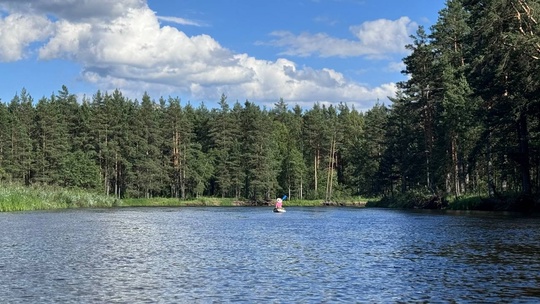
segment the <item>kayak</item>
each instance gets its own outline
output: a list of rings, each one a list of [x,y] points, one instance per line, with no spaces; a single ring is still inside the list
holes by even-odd
[[[283,208],[275,208],[274,207],[273,212],[283,213],[287,211]]]

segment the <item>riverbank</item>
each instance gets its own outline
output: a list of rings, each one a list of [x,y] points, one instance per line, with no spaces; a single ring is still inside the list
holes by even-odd
[[[534,212],[540,212],[540,197],[531,195],[525,195],[517,193],[510,193],[498,194],[491,197],[478,195],[474,196],[450,197],[443,197],[435,195],[428,195],[420,193],[410,192],[406,193],[402,193],[376,200],[369,201],[365,207],[391,208],[404,209],[433,209],[456,210],[493,211],[500,211],[523,212],[529,213]]]
[[[250,206],[273,206],[274,202],[272,201],[255,201],[239,200],[232,198],[219,198],[201,197],[201,198],[182,200],[175,198],[150,198],[146,199],[142,198],[132,199],[124,199],[120,202],[122,207],[198,207],[215,206],[219,207]],[[305,207],[328,206],[364,207],[367,205],[368,200],[362,199],[351,199],[333,202],[326,202],[323,200],[293,200],[284,202],[284,207]]]
[[[0,212],[40,210],[76,208],[142,207],[223,207],[246,206],[273,206],[274,201],[252,201],[227,198],[201,197],[193,199],[183,200],[176,198],[149,198],[125,199],[119,200],[109,196],[78,190],[71,190],[46,186],[30,187],[11,185],[0,185]],[[319,200],[285,200],[284,207],[321,207],[325,206],[348,207],[365,207],[411,209],[435,209],[458,210],[539,212],[540,212],[540,199],[536,197],[525,197],[518,195],[501,195],[494,197],[470,196],[450,199],[411,193],[405,193],[391,197],[377,198],[364,198],[358,197],[331,201]]]
[[[240,200],[232,198],[222,198],[202,197],[193,199],[183,200],[176,198],[130,198],[119,200],[113,197],[79,190],[72,190],[45,186],[31,187],[5,184],[0,186],[0,212],[64,209],[73,208],[99,208],[122,207],[208,207],[206,206],[219,207],[250,206],[272,206],[274,201],[256,201]],[[365,199],[351,199],[331,202],[326,202],[323,200],[288,200],[284,202],[284,207],[303,207],[332,206],[365,207],[368,201]]]

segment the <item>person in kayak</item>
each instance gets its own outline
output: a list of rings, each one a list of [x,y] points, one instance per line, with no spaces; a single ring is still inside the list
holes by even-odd
[[[275,206],[276,209],[280,209],[284,208],[282,206],[282,200],[281,198],[277,198]]]

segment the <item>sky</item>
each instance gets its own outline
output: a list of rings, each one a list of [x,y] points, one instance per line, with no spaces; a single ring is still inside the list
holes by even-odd
[[[176,0],[0,0],[0,101],[7,103],[24,88],[35,100],[55,94],[65,85],[72,94],[90,99],[98,90],[111,93],[117,88],[128,98],[140,100],[145,91],[154,99],[178,97],[183,104],[216,108],[223,93],[229,103],[249,101],[270,108],[281,98],[290,106],[298,105],[307,110],[316,102],[329,105],[342,102],[361,111],[370,110],[376,103],[390,105],[389,97],[395,96],[395,83],[404,80],[402,59],[408,55],[405,46],[420,25],[428,29],[437,21],[439,11],[445,7],[445,0]]]

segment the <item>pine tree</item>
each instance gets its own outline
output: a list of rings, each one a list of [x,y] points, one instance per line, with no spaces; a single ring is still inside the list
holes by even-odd
[[[109,181],[110,177],[108,167],[109,167],[107,155],[108,145],[111,135],[110,121],[113,119],[109,117],[113,115],[113,113],[110,104],[110,96],[107,94],[103,95],[99,89],[93,96],[90,102],[90,118],[89,116],[90,131],[89,136],[90,136],[93,147],[92,151],[87,151],[93,156],[94,160],[100,169],[100,181],[102,189],[105,194],[110,194],[110,188]]]
[[[346,104],[340,103],[338,107],[337,128],[336,139],[337,143],[335,151],[335,164],[337,176],[336,183],[341,186],[343,194],[346,195],[359,194],[357,179],[358,176],[351,174],[356,166],[365,166],[367,163],[361,163],[355,156],[355,152],[361,143],[360,138],[365,137],[365,127],[363,115],[354,109],[350,109]]]
[[[7,139],[10,153],[7,155],[8,165],[5,167],[12,180],[29,186],[32,173],[32,161],[34,157],[33,151],[32,128],[35,114],[32,97],[28,95],[25,89],[23,88],[20,95],[16,95],[12,100],[8,107],[9,113],[9,126],[6,126],[10,133]]]
[[[160,148],[162,141],[160,134],[160,129],[159,110],[156,103],[150,97],[147,93],[144,93],[140,105],[135,112],[130,124],[134,137],[125,143],[134,150],[129,159],[132,167],[134,182],[133,186],[142,197],[149,198],[158,195],[162,187],[160,180],[160,176],[162,171],[161,162],[161,152]]]
[[[437,183],[436,176],[434,175],[436,146],[436,125],[439,119],[438,102],[441,98],[440,79],[436,63],[436,54],[423,27],[419,27],[416,34],[413,38],[413,43],[406,46],[412,53],[403,59],[406,67],[403,73],[410,76],[410,79],[398,84],[401,96],[393,101],[392,116],[409,116],[407,117],[392,117],[391,119],[395,125],[394,136],[403,136],[403,139],[396,139],[394,145],[398,145],[408,152],[400,161],[407,161],[399,165],[401,174],[401,188],[403,192],[411,187],[414,187],[434,193]],[[424,183],[416,179],[424,174]],[[415,168],[415,174],[408,172],[411,168]],[[403,124],[408,120],[408,126]],[[408,141],[409,145],[402,145]],[[406,128],[411,129],[405,132]]]
[[[231,174],[233,169],[233,152],[240,137],[240,132],[239,125],[231,111],[226,97],[223,93],[219,102],[220,109],[214,114],[215,118],[210,123],[210,131],[211,143],[210,153],[214,161],[215,170],[214,175],[219,192],[222,198],[233,194],[233,179]]]
[[[9,180],[11,175],[7,172],[6,168],[9,164],[9,161],[7,157],[7,154],[9,150],[9,140],[8,142],[9,136],[9,113],[6,105],[0,100],[0,181]]]
[[[324,171],[325,179],[324,183],[325,187],[325,201],[329,201],[333,200],[336,181],[338,162],[338,152],[341,148],[341,139],[342,135],[339,129],[338,120],[338,110],[331,104],[327,109],[323,104],[323,110],[325,125],[324,125],[322,137],[323,137],[322,146],[323,155],[325,163],[325,169]]]
[[[132,163],[128,160],[133,157],[133,151],[131,146],[135,141],[135,136],[132,128],[133,124],[132,120],[135,119],[135,105],[131,101],[124,97],[119,90],[115,90],[112,95],[107,94],[103,95],[98,91],[94,96],[92,103],[93,112],[91,121],[94,126],[93,131],[91,136],[96,139],[95,143],[97,149],[96,154],[99,160],[101,180],[105,194],[114,196],[120,198],[124,196],[129,189],[130,182],[133,178],[131,169]]]
[[[278,179],[279,189],[279,193],[286,193],[290,200],[295,197],[302,198],[302,182],[306,169],[302,154],[302,110],[296,105],[294,112],[288,111],[288,106],[282,98],[278,102],[274,104],[274,109],[270,112],[274,119],[274,139],[277,145],[277,152],[275,156],[275,161],[281,165],[276,169],[279,173]]]
[[[167,104],[165,116],[165,123],[166,125],[164,138],[169,144],[164,145],[166,146],[165,153],[168,157],[170,161],[169,170],[170,189],[171,197],[180,198],[182,194],[180,192],[182,180],[182,167],[181,148],[183,125],[185,120],[179,98],[169,98]]]
[[[193,179],[193,174],[194,170],[191,166],[195,165],[189,161],[194,159],[193,153],[194,153],[193,145],[197,143],[196,139],[195,126],[196,116],[195,109],[188,103],[184,108],[184,114],[182,117],[180,129],[179,155],[180,169],[180,191],[182,199],[186,199],[188,196],[190,180]],[[201,146],[196,147],[200,150]]]
[[[473,116],[476,110],[476,99],[472,97],[472,91],[467,81],[465,73],[465,54],[466,50],[465,39],[470,30],[468,24],[469,13],[465,11],[461,0],[452,0],[447,2],[447,7],[440,11],[438,21],[432,28],[432,42],[437,53],[437,70],[441,72],[440,79],[443,94],[440,108],[441,118],[437,126],[438,132],[438,154],[439,163],[437,175],[439,175],[440,187],[445,188],[448,193],[453,192],[455,196],[459,196],[466,191],[467,172],[466,157],[471,151],[467,148],[475,138],[470,138],[468,130],[475,128]]]
[[[237,101],[234,105],[231,113],[235,128],[238,132],[238,135],[233,135],[235,139],[234,139],[231,150],[230,150],[228,166],[228,173],[230,174],[235,198],[241,197],[246,191],[245,187],[246,173],[244,166],[245,166],[244,151],[244,134],[242,134],[242,119],[244,110],[240,103]]]
[[[304,155],[307,159],[308,167],[312,167],[309,171],[310,185],[309,183],[310,191],[309,198],[313,199],[322,197],[319,193],[320,189],[319,185],[321,181],[321,163],[324,157],[324,145],[327,144],[325,130],[326,121],[324,119],[323,109],[318,102],[312,108],[304,114],[303,136],[304,140]]]
[[[71,150],[69,126],[67,122],[68,118],[72,118],[64,108],[65,104],[65,100],[58,100],[54,94],[50,99],[45,98],[39,99],[36,109],[36,128],[35,132],[36,136],[35,147],[37,154],[34,167],[36,171],[34,182],[64,186],[64,182],[63,173],[66,168],[65,160]]]
[[[276,165],[274,162],[274,154],[276,149],[273,145],[272,136],[268,132],[269,127],[272,128],[272,122],[268,114],[252,102],[246,101],[241,118],[241,124],[243,136],[242,141],[242,153],[244,160],[245,184],[245,197],[253,200],[268,199],[270,195],[275,192],[277,183],[277,172],[275,171]]]
[[[304,124],[301,106],[296,105],[293,109],[290,119],[287,123],[289,130],[289,140],[287,161],[289,175],[288,178],[289,197],[293,198],[293,193],[291,189],[295,190],[296,197],[303,200],[304,190],[304,183],[307,170],[306,163],[303,156],[304,144],[302,137],[302,131]]]
[[[351,177],[351,186],[358,194],[371,195],[377,195],[382,193],[381,184],[377,181],[377,176],[384,151],[386,147],[385,138],[386,127],[388,123],[389,110],[383,105],[377,103],[373,108],[369,110],[363,115],[362,120],[363,120],[361,130],[357,130],[358,134],[354,137],[349,137],[351,147],[350,152],[351,164],[346,172],[346,176]]]
[[[377,176],[385,195],[392,194],[398,190],[402,193],[412,189],[416,189],[420,185],[425,185],[426,169],[425,162],[425,135],[421,126],[422,123],[418,114],[418,110],[415,99],[405,95],[398,91],[396,98],[391,98],[392,104],[387,122],[385,136],[385,148],[382,154]]]
[[[537,21],[540,17],[540,5],[537,1],[515,0],[466,0],[464,5],[471,15],[469,23],[471,28],[468,40],[471,50],[466,58],[470,63],[469,81],[472,85],[476,94],[482,97],[487,114],[488,144],[488,151],[492,151],[490,144],[500,136],[505,138],[507,149],[503,154],[518,165],[521,179],[521,192],[526,195],[531,195],[531,176],[529,124],[538,117],[538,92],[540,84],[540,27]],[[497,186],[491,177],[489,186],[493,189]],[[502,161],[506,157],[497,157]]]

